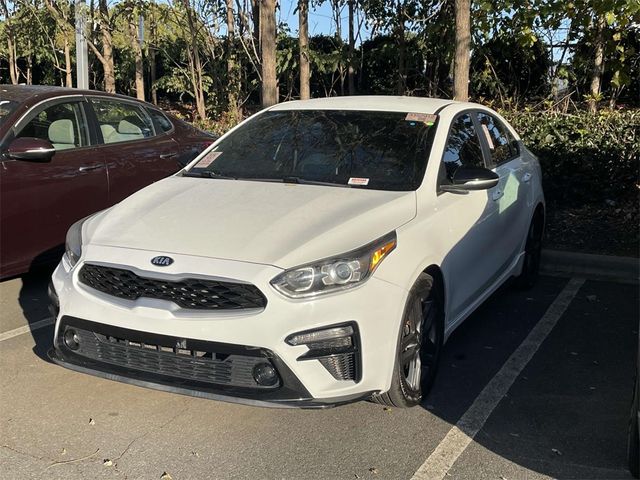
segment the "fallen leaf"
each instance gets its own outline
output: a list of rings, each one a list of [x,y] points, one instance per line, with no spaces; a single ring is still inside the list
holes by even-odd
[[[66,452],[66,448],[62,448],[61,452],[59,453],[62,455],[66,455],[67,451]]]
[[[511,433],[508,435],[510,435],[514,437],[519,437],[520,435],[516,433]]]
[[[93,418],[90,418],[89,421],[89,425],[95,425],[95,422]]]
[[[558,449],[552,448],[551,451],[557,455],[560,456],[562,455],[562,451],[561,453]]]
[[[389,407],[385,407],[387,406],[383,407],[383,411],[391,411],[391,408]]]
[[[378,472],[377,468],[373,467],[371,467],[370,469],[369,467],[369,472],[373,474],[377,474]]]
[[[434,405],[430,404],[427,404],[425,408],[430,411],[435,409]]]
[[[161,474],[160,480],[172,480],[172,478],[170,474],[165,471],[162,475]]]
[[[113,466],[113,462],[109,459],[104,459],[103,461],[103,465],[106,467],[110,467]]]
[[[574,351],[570,352],[571,355],[576,356],[579,354],[576,352],[572,352]]]
[[[595,302],[597,300],[597,296],[595,295],[587,295],[586,297],[589,302]]]
[[[199,453],[195,451],[192,451],[191,454],[192,456],[199,457]]]

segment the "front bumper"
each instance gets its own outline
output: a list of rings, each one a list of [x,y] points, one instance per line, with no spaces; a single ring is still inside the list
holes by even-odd
[[[57,364],[76,371],[126,383],[174,393],[256,406],[277,407],[324,408],[370,396],[373,391],[354,396],[315,401],[309,393],[277,355],[270,350],[156,335],[113,327],[72,317],[63,317],[52,349],[48,353],[49,358]],[[249,386],[246,369],[265,361],[276,369],[279,383],[270,387]],[[148,348],[152,346],[180,344],[191,351],[198,349],[215,352],[227,358],[225,362],[182,355]],[[64,333],[68,329],[82,333],[83,340],[76,351],[69,348],[63,339]],[[139,344],[143,338],[147,342],[147,348],[127,347],[105,341],[116,336]],[[218,363],[217,373],[213,368],[206,369],[206,364]],[[199,369],[203,372],[201,379],[192,373]],[[240,365],[233,365],[228,361],[235,358]],[[182,360],[183,368],[177,365],[176,359]],[[215,377],[218,382],[211,382],[208,377]],[[191,371],[181,376],[185,371],[187,367]],[[237,386],[242,382],[246,386]]]
[[[407,293],[401,288],[374,277],[362,286],[348,291],[311,300],[287,300],[272,289],[268,282],[282,270],[271,266],[172,254],[175,264],[163,269],[149,266],[149,258],[161,253],[132,251],[111,247],[88,246],[78,266],[71,268],[63,260],[54,273],[52,283],[60,308],[56,323],[55,348],[49,353],[53,361],[71,369],[137,385],[220,400],[268,406],[324,407],[365,398],[388,389],[391,382],[399,324]],[[143,342],[155,336],[166,337],[169,342],[205,342],[217,348],[231,346],[253,352],[259,352],[272,363],[280,375],[282,382],[277,389],[246,389],[179,379],[150,370],[144,371],[86,357],[69,350],[59,340],[68,321],[89,323],[93,329],[124,330],[144,335]],[[128,268],[159,278],[170,279],[193,275],[210,278],[212,272],[256,285],[268,298],[267,306],[262,310],[204,312],[182,309],[169,302],[146,298],[130,301],[103,294],[79,282],[78,272],[84,261]],[[291,346],[285,342],[289,335],[343,323],[355,324],[358,330],[360,370],[355,380],[338,380],[317,360],[302,359],[310,350],[304,345]]]

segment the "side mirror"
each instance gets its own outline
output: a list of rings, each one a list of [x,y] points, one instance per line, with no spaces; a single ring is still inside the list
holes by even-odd
[[[454,193],[465,193],[469,191],[480,190],[486,190],[492,188],[498,184],[499,180],[499,176],[494,172],[488,169],[479,167],[459,167],[454,173],[451,184],[446,184],[439,186],[442,191]]]
[[[47,140],[37,138],[25,137],[21,137],[13,140],[9,145],[4,154],[9,158],[17,160],[36,162],[49,162],[56,151],[53,145]]]

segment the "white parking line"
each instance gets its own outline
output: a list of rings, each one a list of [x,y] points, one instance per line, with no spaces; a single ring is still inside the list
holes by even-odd
[[[450,430],[437,447],[413,475],[412,480],[439,480],[444,478],[453,465],[483,426],[490,415],[536,352],[563,314],[585,281],[581,278],[572,278],[547,310],[544,315],[478,396],[470,407]]]
[[[54,323],[54,319],[51,317],[49,317],[31,324],[20,327],[0,334],[0,342],[23,334],[32,331],[48,326]]]

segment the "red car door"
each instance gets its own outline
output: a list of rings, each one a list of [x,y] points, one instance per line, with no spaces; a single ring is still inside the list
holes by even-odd
[[[153,121],[145,108],[137,102],[96,96],[89,99],[98,126],[99,144],[97,152],[104,161],[107,167],[109,187],[109,200],[111,204],[117,203],[138,190],[179,170],[178,157],[178,144],[167,134],[161,131]]]
[[[60,256],[66,233],[70,225],[79,219],[107,207],[107,174],[104,161],[95,155],[95,137],[87,121],[86,102],[81,96],[72,99],[54,100],[34,108],[16,127],[16,137],[32,137],[45,139],[52,143],[56,151],[49,162],[36,162],[10,159],[3,153],[0,174],[0,197],[2,224],[0,247],[0,276],[5,277],[21,273],[38,264],[53,260]],[[1,148],[7,149],[13,138],[9,138]]]

